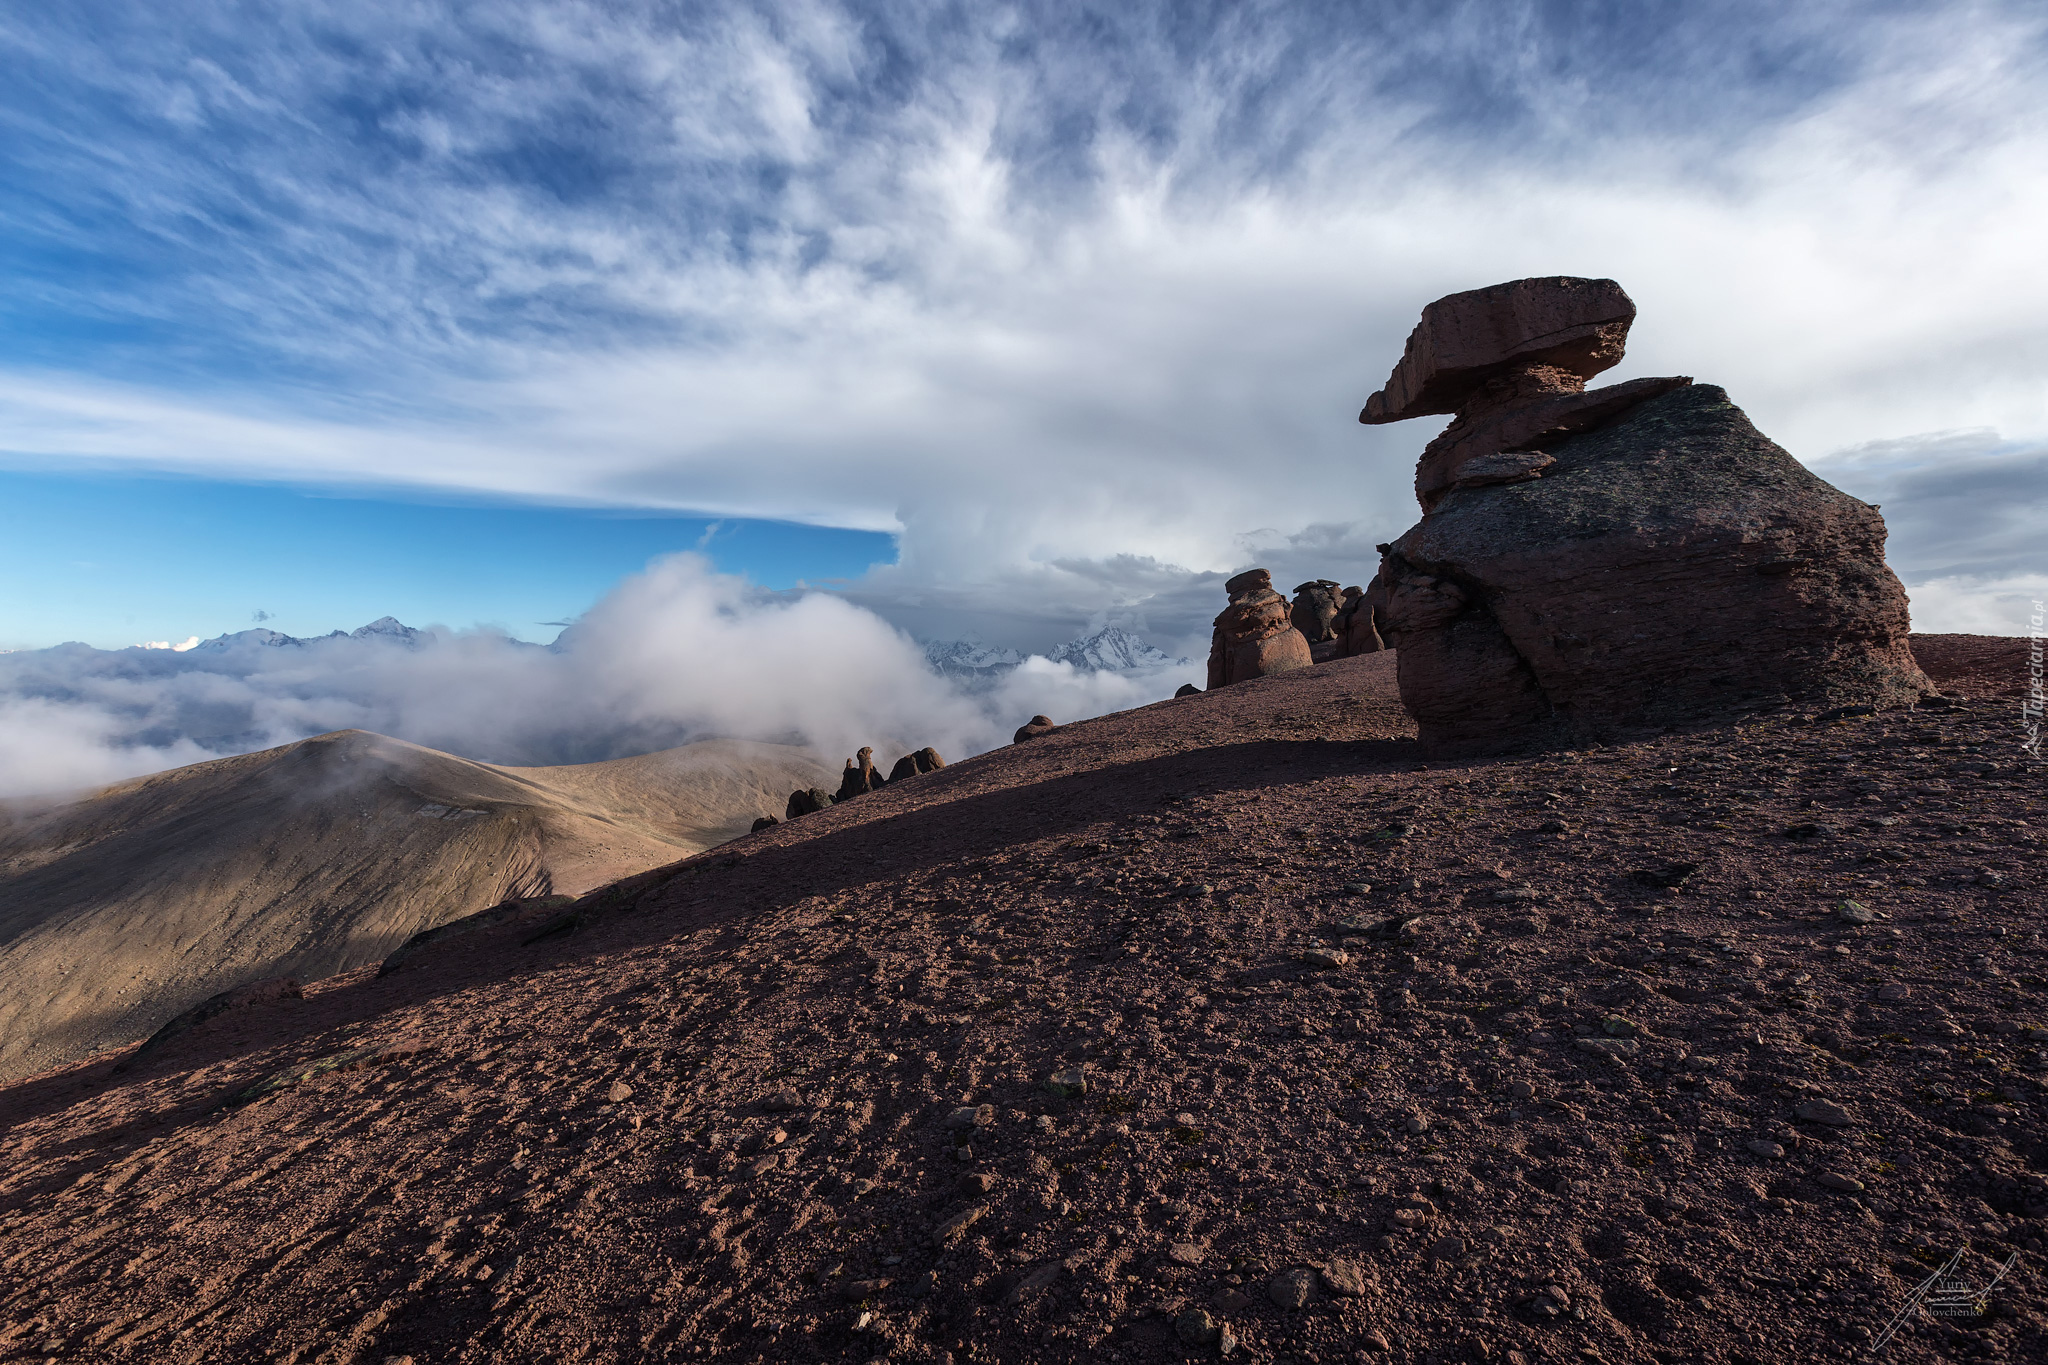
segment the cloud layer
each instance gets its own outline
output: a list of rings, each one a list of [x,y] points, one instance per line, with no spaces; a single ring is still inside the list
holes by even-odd
[[[261,26],[230,5],[54,6],[0,27],[14,86],[4,100],[7,364],[0,365],[0,446],[20,460],[127,462],[260,478],[348,479],[576,502],[670,506],[899,531],[901,562],[856,586],[856,599],[917,630],[1041,646],[1108,619],[1189,643],[1209,578],[1271,554],[1281,576],[1362,577],[1360,551],[1414,520],[1408,479],[1428,424],[1361,430],[1351,418],[1393,362],[1421,304],[1447,291],[1538,272],[1618,277],[1643,309],[1621,377],[1687,372],[1725,385],[1765,430],[1809,462],[1857,448],[1859,477],[1921,492],[1884,454],[1929,433],[1984,429],[2005,445],[2048,440],[2048,289],[2034,238],[2048,210],[2043,17],[2026,4],[1375,4],[1089,5],[508,3],[486,7],[358,1],[296,4]],[[1886,503],[1909,558],[1965,537],[1974,509],[1936,496],[1924,514]],[[2039,550],[2020,542],[1951,581],[2005,581],[2041,568]],[[1981,465],[1986,497],[2020,492],[2021,463]]]
[[[0,798],[60,792],[343,728],[361,728],[490,762],[525,765],[583,762],[639,754],[701,738],[740,737],[809,745],[834,762],[868,743],[889,757],[930,743],[951,759],[993,748],[1036,711],[1067,721],[1164,698],[1201,672],[1197,664],[1126,674],[1088,673],[1033,657],[990,690],[964,690],[930,671],[918,646],[873,614],[827,594],[767,595],[685,553],[625,581],[548,651],[485,632],[433,632],[415,648],[379,639],[323,639],[284,649],[249,643],[227,649],[99,651],[77,646],[0,656]]]

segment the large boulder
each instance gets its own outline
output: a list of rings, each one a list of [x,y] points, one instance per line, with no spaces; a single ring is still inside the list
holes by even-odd
[[[1270,574],[1265,569],[1253,569],[1232,577],[1224,586],[1231,603],[1215,620],[1207,683],[1209,689],[1309,665],[1313,661],[1306,637],[1292,625],[1288,600],[1272,588]]]
[[[1430,752],[1478,752],[1530,742],[1587,742],[1799,700],[1807,705],[1904,704],[1931,690],[1907,648],[1907,598],[1883,559],[1885,525],[1877,509],[1833,488],[1764,436],[1718,386],[1682,386],[1631,406],[1600,428],[1557,440],[1534,478],[1447,488],[1421,522],[1386,549],[1376,586],[1387,586],[1381,629],[1398,652],[1400,691]]]
[[[947,765],[934,748],[928,746],[899,759],[890,772],[888,780],[892,784],[906,778],[939,770]]]
[[[1311,645],[1338,638],[1334,623],[1339,609],[1338,584],[1331,580],[1315,580],[1297,586],[1290,610],[1290,622]]]
[[[1377,574],[1366,589],[1347,588],[1346,594],[1357,594],[1340,617],[1340,637],[1343,642],[1342,657],[1352,657],[1381,651],[1387,647],[1381,632],[1387,598],[1387,586],[1383,574]],[[1383,545],[1378,547],[1384,556],[1388,547]]]
[[[820,787],[794,791],[786,804],[785,819],[794,820],[804,815],[816,813],[830,807],[834,802],[833,794]]]
[[[1427,305],[1385,387],[1369,397],[1359,420],[1375,424],[1458,412],[1481,388],[1511,368],[1545,367],[1584,381],[1620,362],[1636,308],[1615,280],[1540,276],[1449,295]]]

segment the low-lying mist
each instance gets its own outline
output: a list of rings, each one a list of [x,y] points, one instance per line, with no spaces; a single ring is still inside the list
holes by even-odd
[[[243,642],[224,649],[103,651],[77,646],[0,656],[0,797],[55,795],[210,758],[261,749],[337,729],[361,728],[486,762],[514,765],[566,764],[629,756],[708,738],[745,738],[806,745],[833,762],[870,743],[885,764],[906,749],[932,744],[950,760],[996,747],[1035,712],[1069,721],[1159,700],[1200,675],[1195,663],[1129,673],[1085,672],[1035,656],[990,687],[967,688],[933,672],[918,645],[872,612],[827,594],[775,595],[713,571],[703,557],[680,553],[623,582],[548,650],[490,631],[432,631],[415,647],[380,639],[323,639],[281,648]]]

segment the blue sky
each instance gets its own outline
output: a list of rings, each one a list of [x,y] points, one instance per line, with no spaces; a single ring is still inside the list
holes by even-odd
[[[895,555],[888,534],[765,521],[713,520],[639,511],[384,499],[294,488],[163,476],[15,472],[0,476],[0,579],[10,586],[5,648],[72,640],[113,649],[154,639],[173,643],[260,626],[303,638],[356,627],[387,613],[413,625],[493,626],[519,639],[546,643],[618,582],[660,556],[695,550],[723,571],[778,591],[851,579]]]
[[[712,518],[741,526],[708,553],[767,586],[847,576],[846,594],[910,630],[1042,646],[1111,619],[1184,650],[1214,609],[1214,577],[1260,559],[1282,576],[1362,578],[1372,546],[1415,519],[1408,483],[1423,424],[1361,430],[1351,420],[1429,298],[1523,274],[1614,276],[1643,310],[1617,378],[1682,372],[1725,385],[1768,434],[1853,492],[1898,494],[1893,557],[1937,628],[1993,628],[2048,584],[2038,472],[2048,427],[2048,289],[2037,241],[2048,212],[2048,45],[2040,6],[2015,3],[1520,3],[912,4],[353,0],[272,5],[131,2],[25,6],[0,19],[0,273],[0,646],[214,634],[268,610],[290,631],[348,627],[380,614],[537,634]],[[1999,535],[1972,543],[1973,520],[2004,507]]]

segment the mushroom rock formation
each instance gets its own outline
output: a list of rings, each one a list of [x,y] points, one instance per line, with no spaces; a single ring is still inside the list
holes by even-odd
[[[1382,424],[1428,415],[1454,414],[1452,424],[1425,448],[1417,469],[1416,494],[1427,513],[1452,489],[1521,482],[1540,477],[1551,465],[1550,447],[1573,433],[1593,429],[1648,399],[1692,383],[1688,377],[1642,379],[1589,391],[1585,381],[1619,363],[1636,307],[1615,281],[1543,276],[1447,296],[1427,306],[1384,390],[1372,394],[1360,416],[1361,423]]]
[[[928,746],[899,759],[890,772],[888,782],[892,784],[910,777],[934,771],[944,767],[945,763],[936,750]]]
[[[1297,586],[1290,612],[1291,623],[1311,645],[1337,638],[1334,622],[1338,610],[1337,583],[1330,580],[1315,580]]]
[[[1270,574],[1264,569],[1251,569],[1232,578],[1224,585],[1231,604],[1215,619],[1207,685],[1210,690],[1236,682],[1308,666],[1313,660],[1306,637],[1291,624],[1288,599],[1272,589]]]
[[[788,801],[784,819],[791,820],[826,809],[834,803],[834,795],[821,788],[812,788],[793,792]]]
[[[1058,728],[1046,715],[1034,715],[1028,723],[1016,731],[1013,737],[1013,744],[1022,743],[1030,739],[1053,732]]]
[[[1876,509],[1832,488],[1759,432],[1719,387],[1674,380],[1621,404],[1616,387],[1580,395],[1603,404],[1567,409],[1541,392],[1482,414],[1496,432],[1546,422],[1539,453],[1513,479],[1494,477],[1507,463],[1468,442],[1458,461],[1444,458],[1461,424],[1474,431],[1468,381],[1489,385],[1508,361],[1580,375],[1615,364],[1632,309],[1612,281],[1538,279],[1456,295],[1429,306],[1389,384],[1366,408],[1369,421],[1457,409],[1461,420],[1426,450],[1417,483],[1424,519],[1383,551],[1382,568],[1367,592],[1386,643],[1397,649],[1400,693],[1431,753],[1480,752],[1534,742],[1586,742],[1805,699],[1835,704],[1906,704],[1931,689],[1908,650],[1906,596],[1882,558],[1886,527]],[[1477,463],[1487,478],[1462,478]]]

